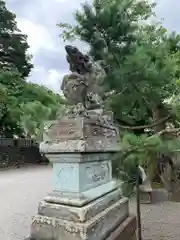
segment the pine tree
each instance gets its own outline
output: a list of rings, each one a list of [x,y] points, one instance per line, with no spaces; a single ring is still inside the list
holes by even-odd
[[[152,16],[154,4],[150,5],[147,1],[125,0],[106,1],[100,0],[94,0],[92,4],[84,3],[81,10],[76,11],[75,18],[77,23],[74,27],[67,24],[59,24],[66,30],[62,33],[66,39],[74,36],[78,37],[83,41],[89,44],[90,48],[89,54],[96,60],[101,60],[104,68],[107,74],[105,81],[105,87],[106,91],[114,91],[114,93],[109,99],[108,104],[115,114],[116,119],[123,129],[141,129],[144,131],[145,126],[152,122],[156,127],[156,131],[162,130],[165,126],[164,122],[169,118],[169,116],[163,102],[165,98],[169,98],[176,89],[176,58],[170,54],[167,41],[168,35],[161,26],[156,25],[145,25],[145,20]]]

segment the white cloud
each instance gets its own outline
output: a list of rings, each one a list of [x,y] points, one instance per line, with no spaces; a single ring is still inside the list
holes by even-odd
[[[157,3],[157,15],[159,19],[163,19],[163,23],[166,28],[170,31],[177,31],[179,34],[180,32],[180,23],[179,25],[180,20],[180,16],[179,12],[180,6],[180,1],[176,0],[158,0]]]
[[[42,84],[57,92],[60,91],[60,83],[63,77],[68,71],[68,65],[66,61],[64,47],[65,43],[63,43],[59,36],[59,30],[56,24],[62,21],[69,21],[69,19],[72,19],[72,12],[76,7],[75,0],[73,0],[73,4],[70,0],[25,0],[6,0],[7,8],[11,11],[15,12],[17,19],[17,24],[19,29],[28,36],[27,41],[30,46],[29,53],[33,55],[32,62],[34,64],[34,68],[31,72],[27,80],[40,84]]]
[[[29,50],[32,55],[36,54],[39,49],[40,48],[44,48],[48,50],[50,50],[54,49],[53,40],[51,35],[44,26],[36,24],[31,21],[25,19],[17,18],[17,24],[19,29],[28,36],[28,44],[30,45],[30,49]]]
[[[31,73],[28,79],[28,81],[44,85],[52,90],[56,92],[60,92],[60,86],[63,75],[55,69],[46,69],[43,65],[43,64],[39,66],[37,65],[36,64],[36,59],[38,56],[39,50],[42,49],[45,53],[49,51],[50,52],[55,50],[55,46],[54,41],[51,35],[44,26],[36,24],[28,20],[24,19],[17,18],[18,27],[23,33],[27,34],[28,38],[27,39],[28,43],[30,46],[29,53],[33,55],[32,62],[34,65],[34,69],[32,69]]]
[[[36,67],[31,73],[28,79],[28,81],[29,81],[43,85],[47,87],[55,92],[60,92],[60,88],[63,76],[67,73],[65,72],[59,72],[55,70],[48,70],[48,71],[42,67]]]

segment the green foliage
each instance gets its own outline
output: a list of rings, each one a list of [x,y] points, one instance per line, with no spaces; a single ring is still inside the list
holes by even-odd
[[[20,125],[25,132],[25,135],[29,137],[33,137],[37,139],[35,140],[41,141],[44,128],[44,122],[48,120],[52,117],[53,111],[51,108],[47,107],[40,102],[35,100],[36,101],[26,103],[22,103],[20,106],[22,111],[20,118]]]
[[[3,84],[0,84],[0,120],[2,118],[3,114],[3,113],[5,110],[7,99],[7,91]]]
[[[25,135],[26,136],[36,139],[36,141],[41,142],[43,139],[43,135],[45,126],[47,122],[57,119],[57,117],[63,116],[66,110],[66,106],[57,104],[53,106],[52,105],[46,106],[41,103],[42,102],[36,101],[32,101],[34,102],[30,102],[22,104],[21,105],[22,113],[20,117],[20,126],[24,129]]]
[[[21,131],[18,125],[18,120],[16,119],[19,119],[20,109],[18,105],[18,98],[21,94],[23,90],[23,86],[24,82],[21,78],[18,72],[14,71],[0,70],[0,76],[1,92],[3,89],[3,95],[0,96],[2,104],[0,119],[0,125],[1,133],[2,133],[8,136],[12,133],[17,134],[17,133],[21,134]]]
[[[155,4],[151,4],[147,1],[125,0],[116,0],[112,1],[104,0],[94,0],[92,4],[86,2],[82,4],[82,8],[75,13],[76,24],[72,26],[67,23],[62,23],[58,25],[62,29],[61,36],[66,40],[72,40],[77,37],[82,41],[88,44],[90,48],[89,54],[96,61],[100,60],[106,72],[104,84],[105,92],[109,92],[113,93],[107,100],[105,106],[113,110],[115,117],[121,128],[125,125],[132,127],[142,127],[143,131],[137,134],[144,132],[144,125],[151,123],[156,123],[166,117],[166,121],[171,115],[171,119],[179,115],[179,107],[180,59],[180,36],[174,33],[169,34],[166,29],[162,27],[160,23],[149,24]],[[137,176],[137,167],[139,164],[143,166],[147,169],[151,165],[156,164],[156,156],[157,152],[167,153],[173,155],[180,146],[179,140],[169,140],[163,139],[158,135],[149,136],[144,134],[138,135],[129,133],[125,133],[121,142],[121,152],[117,159],[113,164],[114,173],[124,180],[124,189],[133,189]],[[160,124],[154,124],[154,131],[158,132],[164,129],[166,125],[165,121]],[[171,104],[167,104],[164,100],[172,98]]]
[[[36,123],[38,122],[56,118],[57,114],[60,110],[61,106],[64,102],[60,95],[54,93],[50,90],[42,86],[35,84],[25,82],[22,78],[18,72],[14,71],[0,70],[0,100],[1,98],[0,105],[0,125],[1,133],[7,136],[17,135],[19,136],[24,135],[24,128],[27,134],[27,127],[24,126],[27,124],[31,125],[29,132],[33,134],[37,129],[39,125]],[[32,123],[29,122],[32,120]]]
[[[44,130],[44,126],[46,121],[53,120],[57,119],[57,117],[64,113],[66,108],[65,103],[65,101],[61,98],[59,94],[56,94],[49,89],[46,88],[46,87],[31,83],[26,83],[24,87],[24,89],[20,98],[19,98],[22,103],[20,105],[21,112],[20,119],[20,125],[23,130],[24,128],[25,134],[26,136],[33,137],[38,141],[42,141],[43,132]]]
[[[104,83],[106,91],[114,91],[114,93],[108,100],[106,104],[114,111],[116,120],[121,124],[132,126],[143,125],[152,122],[155,107],[162,104],[163,100],[170,97],[177,89],[176,83],[177,77],[177,69],[178,59],[175,55],[173,49],[177,50],[176,46],[179,42],[178,38],[168,35],[167,31],[159,24],[145,24],[145,20],[149,20],[153,13],[154,4],[150,4],[146,1],[124,0],[107,1],[97,0],[90,4],[86,3],[82,4],[82,9],[75,12],[76,26],[71,26],[68,24],[60,24],[61,29],[64,29],[62,36],[67,39],[77,36],[83,41],[89,44],[90,48],[89,54],[96,60],[101,60],[104,68],[106,70],[107,76]]]
[[[148,19],[153,13],[152,9],[156,4],[150,4],[143,0],[139,1],[129,0],[118,0],[114,1],[102,0],[94,0],[92,4],[89,4],[86,2],[82,4],[82,11],[76,11],[75,16],[76,21],[77,19],[77,25],[73,26],[67,23],[62,23],[58,24],[62,31],[61,36],[66,40],[72,40],[77,37],[86,42],[89,42],[90,39],[93,39],[91,43],[96,45],[95,48],[100,47],[101,49],[108,46],[104,46],[106,43],[102,40],[103,29],[108,29],[108,34],[110,35],[113,33],[116,38],[119,44],[123,39],[127,41],[128,38],[127,33],[129,33],[129,39],[134,38],[132,35],[132,30],[137,29],[139,21]],[[105,31],[104,33],[107,39],[108,37]],[[123,32],[121,26],[123,24]],[[116,26],[115,30],[112,28]],[[96,33],[98,29],[99,34]],[[101,44],[99,43],[103,43],[103,47]]]
[[[20,74],[24,77],[28,76],[30,71],[33,66],[30,62],[30,57],[27,53],[27,51],[29,47],[27,43],[27,36],[21,33],[17,26],[15,18],[16,18],[15,14],[7,10],[6,6],[4,1],[0,0],[0,54],[0,68],[3,69],[7,70],[14,69],[12,68],[17,69]]]
[[[117,157],[116,161],[114,161],[113,170],[114,168],[114,175],[124,181],[123,188],[124,194],[128,195],[133,193],[133,189],[136,183],[137,173],[137,166],[140,165],[147,170],[152,166],[156,165],[156,159],[157,153],[162,153],[170,155],[176,154],[176,150],[180,148],[180,140],[177,139],[173,140],[164,140],[155,134],[156,135],[149,136],[145,134],[138,136],[134,134],[125,133],[121,139],[121,143],[120,148],[121,150]]]
[[[17,27],[15,14],[7,10],[6,6],[4,1],[0,0],[0,134],[11,137],[14,135],[22,136],[23,135],[34,136],[40,140],[44,121],[49,120],[53,120],[56,118],[58,113],[61,113],[62,106],[64,106],[65,102],[61,97],[45,87],[35,84],[26,82],[25,79],[29,74],[33,64],[30,63],[31,57],[26,53],[29,47],[27,43],[27,37],[19,31]]]
[[[50,110],[51,108],[50,120],[54,120],[56,117],[57,112],[58,112],[62,105],[66,104],[62,97],[58,94],[55,93],[49,89],[43,86],[37,85],[39,84],[29,83],[25,83],[25,84],[21,97],[19,98],[21,102],[26,103],[32,102],[36,100],[40,102],[42,105],[48,107]]]
[[[0,70],[0,83],[8,90],[8,94],[9,96],[12,95],[15,97],[18,97],[22,94],[25,82],[21,77],[19,73],[19,72],[11,70],[12,71],[4,70]]]

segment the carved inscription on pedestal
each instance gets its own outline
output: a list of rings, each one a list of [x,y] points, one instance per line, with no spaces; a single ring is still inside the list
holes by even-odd
[[[95,122],[94,120],[85,119],[79,118],[81,119],[74,119],[70,120],[68,119],[64,120],[60,120],[51,125],[46,131],[46,135],[49,140],[53,142],[64,140],[75,140],[79,139],[96,138],[102,138],[106,137],[107,138],[114,137],[117,135],[115,129],[111,128],[112,127],[104,126],[103,124]]]
[[[68,139],[68,140],[72,139],[81,138],[82,136],[82,128],[80,124],[80,122],[76,121],[60,121],[49,128],[48,133],[49,138],[53,140]]]
[[[108,164],[106,163],[104,163],[99,165],[97,164],[93,166],[89,167],[86,168],[86,170],[88,179],[94,182],[96,182],[104,180],[107,174],[108,170]]]
[[[105,162],[94,163],[90,163],[85,167],[85,171],[84,186],[86,185],[86,188],[89,188],[98,186],[111,180],[111,170],[109,161],[103,161]]]
[[[86,138],[99,137],[115,137],[117,136],[117,132],[116,128],[114,128],[111,126],[107,126],[103,124],[90,121],[85,121],[84,124],[84,136],[88,137]]]

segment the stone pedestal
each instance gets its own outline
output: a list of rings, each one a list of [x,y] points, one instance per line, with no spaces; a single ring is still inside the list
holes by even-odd
[[[117,129],[111,123],[106,121],[106,125],[101,119],[79,117],[71,119],[65,118],[54,123],[48,130],[45,137],[45,141],[41,145],[41,149],[53,165],[53,191],[46,196],[39,204],[37,215],[33,217],[31,228],[31,238],[38,240],[97,240],[112,239],[112,233],[118,229],[123,229],[121,223],[125,223],[130,218],[129,213],[128,199],[123,197],[121,191],[121,183],[112,179],[112,163],[113,155],[119,151],[119,137]],[[135,230],[135,224],[131,233],[133,237]]]

